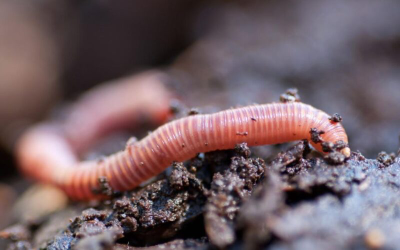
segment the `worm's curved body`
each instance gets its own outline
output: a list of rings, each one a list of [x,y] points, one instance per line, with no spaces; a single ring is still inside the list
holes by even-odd
[[[132,189],[144,181],[160,173],[174,161],[182,161],[192,158],[198,153],[233,148],[238,143],[246,142],[249,146],[280,143],[304,139],[310,139],[310,129],[314,128],[325,131],[321,136],[324,141],[336,143],[340,140],[347,143],[347,136],[341,124],[328,120],[329,116],[325,113],[308,105],[300,103],[274,103],[263,105],[256,105],[223,111],[213,114],[190,116],[173,121],[162,126],[141,140],[127,145],[125,150],[114,154],[102,160],[96,161],[79,162],[70,143],[66,134],[57,130],[57,126],[49,125],[41,125],[28,132],[23,138],[20,143],[18,152],[22,169],[29,175],[39,180],[55,184],[61,188],[71,197],[75,199],[90,199],[99,198],[92,191],[99,186],[98,181],[99,177],[106,177],[113,189],[121,191]],[[350,150],[346,147],[342,152],[348,156]],[[315,148],[322,152],[320,145],[313,143]]]

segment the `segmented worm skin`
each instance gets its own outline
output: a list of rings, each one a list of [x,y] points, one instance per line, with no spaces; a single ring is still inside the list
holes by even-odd
[[[196,115],[183,118],[170,122],[160,127],[141,140],[127,145],[124,150],[98,161],[79,162],[63,134],[51,127],[42,126],[31,132],[21,146],[21,150],[30,150],[29,155],[22,155],[21,167],[29,175],[39,180],[52,183],[60,187],[72,198],[82,200],[101,198],[91,191],[99,186],[98,181],[99,177],[106,177],[113,189],[123,191],[132,189],[144,181],[160,173],[174,161],[183,161],[191,158],[200,152],[206,152],[233,148],[236,144],[244,142],[251,146],[280,143],[304,139],[310,140],[310,129],[315,128],[326,132],[320,136],[326,141],[335,143],[340,140],[348,142],[347,136],[344,129],[340,123],[330,121],[327,114],[306,104],[298,103],[274,103],[262,105],[256,105],[222,111],[214,114]],[[321,146],[311,142],[317,150],[322,151]],[[348,156],[349,147],[341,151]],[[30,149],[34,145],[36,151]],[[36,158],[32,159],[34,154]]]

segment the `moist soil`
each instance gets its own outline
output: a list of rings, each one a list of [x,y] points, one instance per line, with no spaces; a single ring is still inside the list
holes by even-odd
[[[235,149],[201,154],[186,163],[174,163],[169,170],[142,188],[126,193],[114,193],[114,198],[91,205],[71,204],[67,209],[53,214],[37,224],[17,224],[4,230],[2,236],[9,239],[8,249],[46,248],[51,249],[163,249],[167,248],[186,249],[242,248],[247,249],[336,249],[347,248],[358,249],[384,247],[394,250],[400,243],[396,227],[400,229],[400,177],[400,157],[382,154],[376,159],[366,159],[360,152],[353,152],[350,158],[340,163],[334,163],[311,150],[306,142],[301,141],[278,154],[276,158],[268,162],[253,154],[246,144],[239,144]],[[69,222],[60,224],[60,218],[72,218]]]

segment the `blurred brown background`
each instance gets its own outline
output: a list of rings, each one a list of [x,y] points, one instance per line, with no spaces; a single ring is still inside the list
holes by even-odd
[[[177,93],[188,106],[200,107],[204,111],[213,111],[232,106],[277,101],[281,92],[290,87],[297,87],[304,102],[309,103],[329,113],[340,113],[344,118],[344,125],[350,137],[350,144],[353,150],[359,150],[365,155],[373,158],[381,151],[395,152],[399,149],[400,114],[400,2],[396,1],[243,1],[198,1],[176,0],[172,1],[152,0],[146,1],[110,0],[64,1],[36,0],[28,1],[0,0],[0,183],[0,217],[6,218],[16,197],[28,184],[18,175],[13,159],[13,145],[20,132],[30,124],[43,119],[65,103],[73,101],[80,93],[99,83],[154,67],[160,68],[171,75],[170,88]],[[0,228],[8,223],[0,221]]]

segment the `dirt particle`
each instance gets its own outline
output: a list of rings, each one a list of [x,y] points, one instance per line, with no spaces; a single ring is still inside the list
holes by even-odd
[[[248,158],[250,157],[251,153],[251,152],[248,146],[247,147],[247,143],[240,143],[235,146],[235,152],[240,156],[242,156],[247,159]]]
[[[322,149],[324,152],[328,152],[339,151],[349,146],[348,145],[348,144],[341,140],[340,140],[335,143],[322,141],[321,143]]]
[[[321,136],[319,136],[325,133],[325,132],[321,130],[320,132],[317,128],[311,128],[310,131],[311,137],[311,141],[315,143],[321,143],[323,140]]]
[[[179,163],[175,162],[172,166],[172,171],[170,176],[169,177],[169,182],[172,188],[179,190],[183,189],[185,187],[189,186],[189,176],[191,175],[183,165],[183,163]]]
[[[139,212],[137,207],[132,204],[130,200],[126,197],[121,198],[123,199],[117,200],[114,204],[114,209],[119,215],[123,214],[128,216],[132,216],[136,217],[139,216]]]
[[[103,220],[105,219],[107,215],[104,211],[100,211],[93,208],[88,208],[90,209],[87,209],[82,212],[82,216],[85,221],[93,220],[96,219]]]
[[[280,97],[280,102],[284,103],[291,102],[301,102],[300,97],[296,88],[290,88],[285,91],[285,93],[281,94]]]
[[[251,117],[252,122],[253,121],[257,121],[257,119],[253,117]]]
[[[99,187],[92,190],[93,193],[98,194],[109,196],[114,196],[118,194],[118,192],[115,192],[111,187],[109,184],[107,177],[103,176],[102,176],[98,178]]]
[[[338,114],[338,113],[335,113],[335,115],[334,113],[331,117],[327,118],[333,122],[341,122],[343,120],[341,115]]]
[[[344,163],[346,158],[342,153],[338,152],[335,151],[330,153],[324,157],[326,161],[332,164],[336,165]]]
[[[288,165],[293,163],[302,159],[305,154],[310,150],[308,147],[308,143],[304,141],[301,141],[284,152],[279,153],[277,156],[271,163],[272,168],[278,171],[290,173],[290,172],[295,173],[299,170],[297,167],[287,167]]]
[[[390,155],[383,151],[378,154],[377,160],[385,166],[389,166],[393,164],[394,160]]]
[[[188,111],[187,115],[190,116],[196,115],[200,114],[200,111],[196,108],[192,108]]]
[[[337,150],[341,150],[349,146],[348,145],[348,144],[341,140],[340,140],[336,142],[334,146],[335,149]]]
[[[127,218],[121,220],[121,224],[123,228],[125,233],[128,233],[137,231],[138,225],[137,220],[135,218],[131,217],[127,217]]]
[[[352,158],[358,161],[364,161],[367,159],[358,151],[354,152],[352,152],[351,158]]]
[[[323,142],[321,143],[322,149],[325,152],[330,152],[334,151],[335,146],[334,143],[330,142]]]

